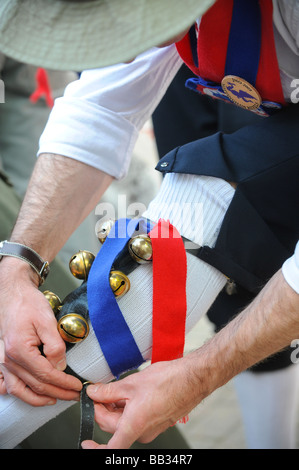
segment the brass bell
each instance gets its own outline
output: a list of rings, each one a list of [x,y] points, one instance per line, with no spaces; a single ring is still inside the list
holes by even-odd
[[[111,229],[115,223],[115,221],[111,219],[110,219],[106,221],[100,226],[99,232],[98,230],[97,235],[97,236],[101,244],[103,244],[105,241]]]
[[[74,277],[78,279],[85,280],[87,280],[88,275],[93,262],[95,258],[95,257],[91,252],[87,251],[80,251],[74,255],[71,259],[69,264],[70,270]]]
[[[47,290],[43,292],[44,295],[48,301],[55,315],[58,312],[60,307],[61,307],[62,303],[60,299],[57,295],[52,292],[48,290]]]
[[[110,285],[116,297],[120,297],[129,291],[130,287],[130,283],[129,279],[125,274],[120,271],[111,271],[110,274]]]
[[[141,264],[145,264],[151,261],[153,252],[152,249],[151,238],[146,235],[141,234],[137,236],[130,239],[128,246],[130,255],[137,263]]]
[[[76,343],[84,340],[88,336],[89,332],[89,327],[88,323],[83,316],[75,313],[71,313],[63,316],[58,322],[57,328],[60,334],[64,341],[71,343]]]

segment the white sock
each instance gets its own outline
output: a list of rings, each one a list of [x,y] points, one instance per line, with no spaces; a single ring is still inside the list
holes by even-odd
[[[234,382],[241,407],[247,445],[251,449],[292,449],[296,448],[296,430],[298,406],[299,376],[299,369],[298,365],[292,365],[283,369],[271,372],[260,372],[256,373],[249,371],[244,372],[234,378]]]
[[[178,174],[166,174],[157,197],[153,200],[144,216],[155,222],[160,218],[169,220],[177,229],[181,235],[200,245],[204,243],[210,246],[214,244],[224,216],[234,193],[233,188],[226,182],[217,178]],[[129,275],[131,287],[128,293],[118,300],[120,308],[144,359],[148,360],[151,356],[152,338],[152,265],[141,265]],[[34,408],[11,396],[0,396],[0,448],[10,448],[14,447],[46,422],[73,404],[59,401],[56,405],[40,408]],[[191,254],[187,253],[187,310],[186,333],[192,328],[207,311],[225,284],[226,280],[225,276],[211,266],[200,260]],[[68,365],[77,373],[84,378],[93,382],[108,382],[114,378],[107,364],[92,328],[89,335],[85,341],[74,346],[67,354]]]

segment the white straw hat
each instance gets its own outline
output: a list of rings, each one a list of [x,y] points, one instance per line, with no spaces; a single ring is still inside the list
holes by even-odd
[[[80,71],[84,69],[100,67],[130,60],[140,53],[173,37],[185,30],[213,4],[214,0],[0,0],[0,51],[8,56],[25,63],[54,69],[73,70]]]

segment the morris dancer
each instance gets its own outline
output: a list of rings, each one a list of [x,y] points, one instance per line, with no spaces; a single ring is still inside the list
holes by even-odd
[[[158,169],[166,173],[160,192],[143,216],[154,224],[149,234],[167,219],[173,232],[198,245],[197,255],[186,253],[187,265],[186,299],[187,311],[187,330],[207,311],[228,278],[256,293],[284,262],[284,277],[280,274],[273,280],[278,292],[290,289],[291,304],[298,288],[295,257],[291,258],[298,236],[298,224],[292,217],[298,205],[296,188],[298,168],[297,149],[297,108],[290,101],[292,79],[296,78],[295,66],[286,72],[282,64],[284,47],[292,54],[292,38],[287,46],[282,43],[277,63],[273,31],[272,2],[217,2],[195,26],[189,27],[211,3],[205,2],[150,3],[148,10],[119,6],[112,25],[99,43],[94,34],[101,29],[94,8],[107,8],[98,2],[39,2],[3,2],[1,50],[14,57],[23,52],[24,40],[12,33],[42,14],[38,39],[31,32],[26,43],[27,59],[43,65],[75,69],[99,67],[127,59],[129,63],[84,72],[79,81],[69,86],[63,99],[57,101],[40,144],[39,157],[27,196],[9,243],[3,243],[1,267],[1,333],[4,345],[2,370],[6,389],[16,397],[2,396],[2,440],[4,446],[12,446],[67,405],[60,401],[52,407],[32,409],[31,405],[49,405],[53,399],[72,400],[81,388],[79,381],[60,372],[66,366],[63,343],[56,330],[56,322],[45,298],[36,288],[47,272],[48,264],[80,221],[90,212],[113,178],[122,178],[128,169],[129,157],[139,130],[150,116],[183,60],[197,73],[199,79],[188,84],[191,89],[246,107],[264,118],[259,126],[247,127],[231,135],[216,135],[177,149],[159,162]],[[133,436],[126,436],[123,425],[119,427],[109,446],[128,446],[133,438],[153,436],[190,411],[202,398],[241,370],[286,345],[291,334],[285,334],[256,353],[246,341],[244,361],[235,356],[235,366],[224,374],[222,365],[206,390],[199,392],[196,368],[198,357],[191,354],[183,358],[177,356],[149,367],[146,373],[171,378],[167,391],[173,391],[173,367],[178,369],[177,398],[184,391],[184,403],[181,407],[174,398],[171,410],[166,406],[157,423],[155,416]],[[155,330],[151,331],[152,308],[151,287],[152,279],[151,266],[139,266],[129,274],[131,288],[117,303],[143,359],[150,359]],[[87,338],[67,353],[67,364],[77,374],[91,381],[109,381],[115,376],[108,365],[109,350],[105,360],[93,327]],[[298,8],[295,2],[274,2],[274,23],[279,39],[283,37],[285,20],[296,15],[289,15],[289,10]],[[90,44],[82,51],[83,41],[89,36],[66,26],[68,20],[81,22],[83,10],[89,16]],[[52,20],[56,47],[43,51],[41,32],[48,34]],[[126,407],[124,413],[115,413],[107,425],[112,432],[127,419]],[[238,101],[230,89],[233,83],[238,95],[241,89],[254,97],[254,102]],[[241,46],[253,44],[248,63],[240,58]],[[66,35],[74,54],[62,52],[60,39]],[[190,206],[190,212],[184,224],[176,207]],[[164,391],[150,397],[166,405]],[[181,382],[186,373],[186,364],[192,364],[190,380]],[[136,22],[128,28],[127,17],[133,15]],[[196,219],[198,205],[202,206],[202,220]],[[97,401],[102,393],[93,393],[91,387],[89,395]],[[211,66],[211,53],[216,50],[217,61]],[[39,271],[39,278],[23,258]],[[121,39],[113,44],[116,30]],[[146,49],[159,43],[163,48]],[[104,417],[98,411],[97,418],[100,422]],[[16,345],[21,340],[22,354]],[[72,29],[75,35],[72,41],[69,35]],[[42,343],[44,358],[38,348]],[[133,325],[129,317],[135,313]],[[231,358],[224,356],[231,367]],[[136,323],[136,311],[141,321]],[[18,422],[20,416],[26,428]],[[22,315],[14,314],[22,308]]]

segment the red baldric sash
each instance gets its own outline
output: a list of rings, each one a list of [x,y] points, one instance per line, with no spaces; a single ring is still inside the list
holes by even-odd
[[[199,27],[195,24],[183,39],[176,44],[177,50],[184,61],[197,77],[187,81],[186,86],[202,94],[210,95],[214,98],[237,104],[262,116],[269,116],[286,104],[283,95],[273,33],[273,11],[272,0],[218,0],[202,18]]]

